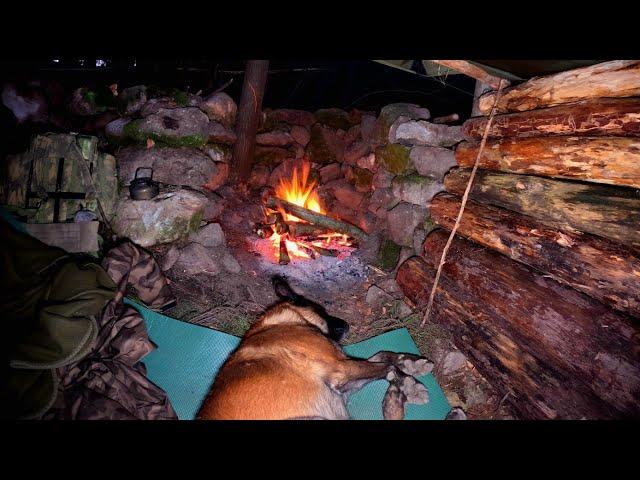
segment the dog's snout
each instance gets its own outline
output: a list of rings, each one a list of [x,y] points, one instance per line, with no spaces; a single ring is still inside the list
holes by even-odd
[[[333,318],[328,323],[329,335],[333,340],[338,341],[342,340],[348,333],[350,328],[347,322],[336,318]]]

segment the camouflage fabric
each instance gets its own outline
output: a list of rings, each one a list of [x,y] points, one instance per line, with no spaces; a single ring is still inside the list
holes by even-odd
[[[75,134],[50,134],[34,136],[28,151],[23,154],[7,156],[6,177],[2,190],[2,203],[28,217],[31,223],[51,223],[54,218],[54,201],[46,192],[55,192],[58,174],[59,159],[64,158],[61,187],[61,192],[86,193],[86,199],[60,199],[60,222],[73,219],[74,214],[82,207],[91,210],[99,216],[97,201],[99,199],[108,221],[113,217],[117,195],[117,183],[116,162],[113,156],[97,151],[97,137]],[[27,200],[27,193],[31,176],[30,190],[38,196]]]
[[[98,322],[98,334],[91,352],[78,362],[58,369],[58,396],[53,406],[43,418],[48,419],[178,419],[165,392],[147,379],[145,367],[140,360],[156,347],[149,339],[141,315],[133,308],[122,304],[126,289],[129,284],[141,300],[152,308],[158,309],[173,302],[174,298],[169,288],[167,281],[156,262],[150,254],[131,243],[126,242],[110,250],[103,262],[103,267],[117,285],[115,297],[106,306]]]

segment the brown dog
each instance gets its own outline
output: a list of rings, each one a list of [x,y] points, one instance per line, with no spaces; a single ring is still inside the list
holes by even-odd
[[[370,382],[379,379],[387,379],[390,383],[383,402],[384,419],[403,419],[405,403],[427,403],[428,397],[427,390],[413,377],[429,373],[434,366],[424,358],[415,355],[381,352],[366,360],[351,359],[345,355],[337,342],[347,334],[349,326],[344,321],[330,316],[319,306],[296,295],[284,280],[275,277],[274,286],[279,297],[285,301],[271,308],[248,330],[238,348],[222,366],[210,391],[199,412],[198,419],[349,419],[346,404],[348,395]]]

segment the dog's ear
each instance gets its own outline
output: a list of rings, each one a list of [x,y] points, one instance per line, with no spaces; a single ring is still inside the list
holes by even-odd
[[[272,283],[276,294],[280,299],[294,301],[298,300],[298,295],[293,291],[285,279],[279,276],[274,276],[272,279]]]

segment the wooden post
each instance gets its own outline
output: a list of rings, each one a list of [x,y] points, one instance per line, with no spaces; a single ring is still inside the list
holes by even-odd
[[[269,60],[247,60],[243,86],[238,112],[236,127],[237,140],[234,147],[233,156],[233,181],[238,182],[246,182],[250,176],[252,165],[256,134],[262,109],[262,103],[268,71]]]
[[[472,109],[471,113],[471,117],[475,117],[483,115],[479,108],[479,100],[480,96],[492,90],[492,89],[489,85],[478,80],[476,80],[473,101]]]

